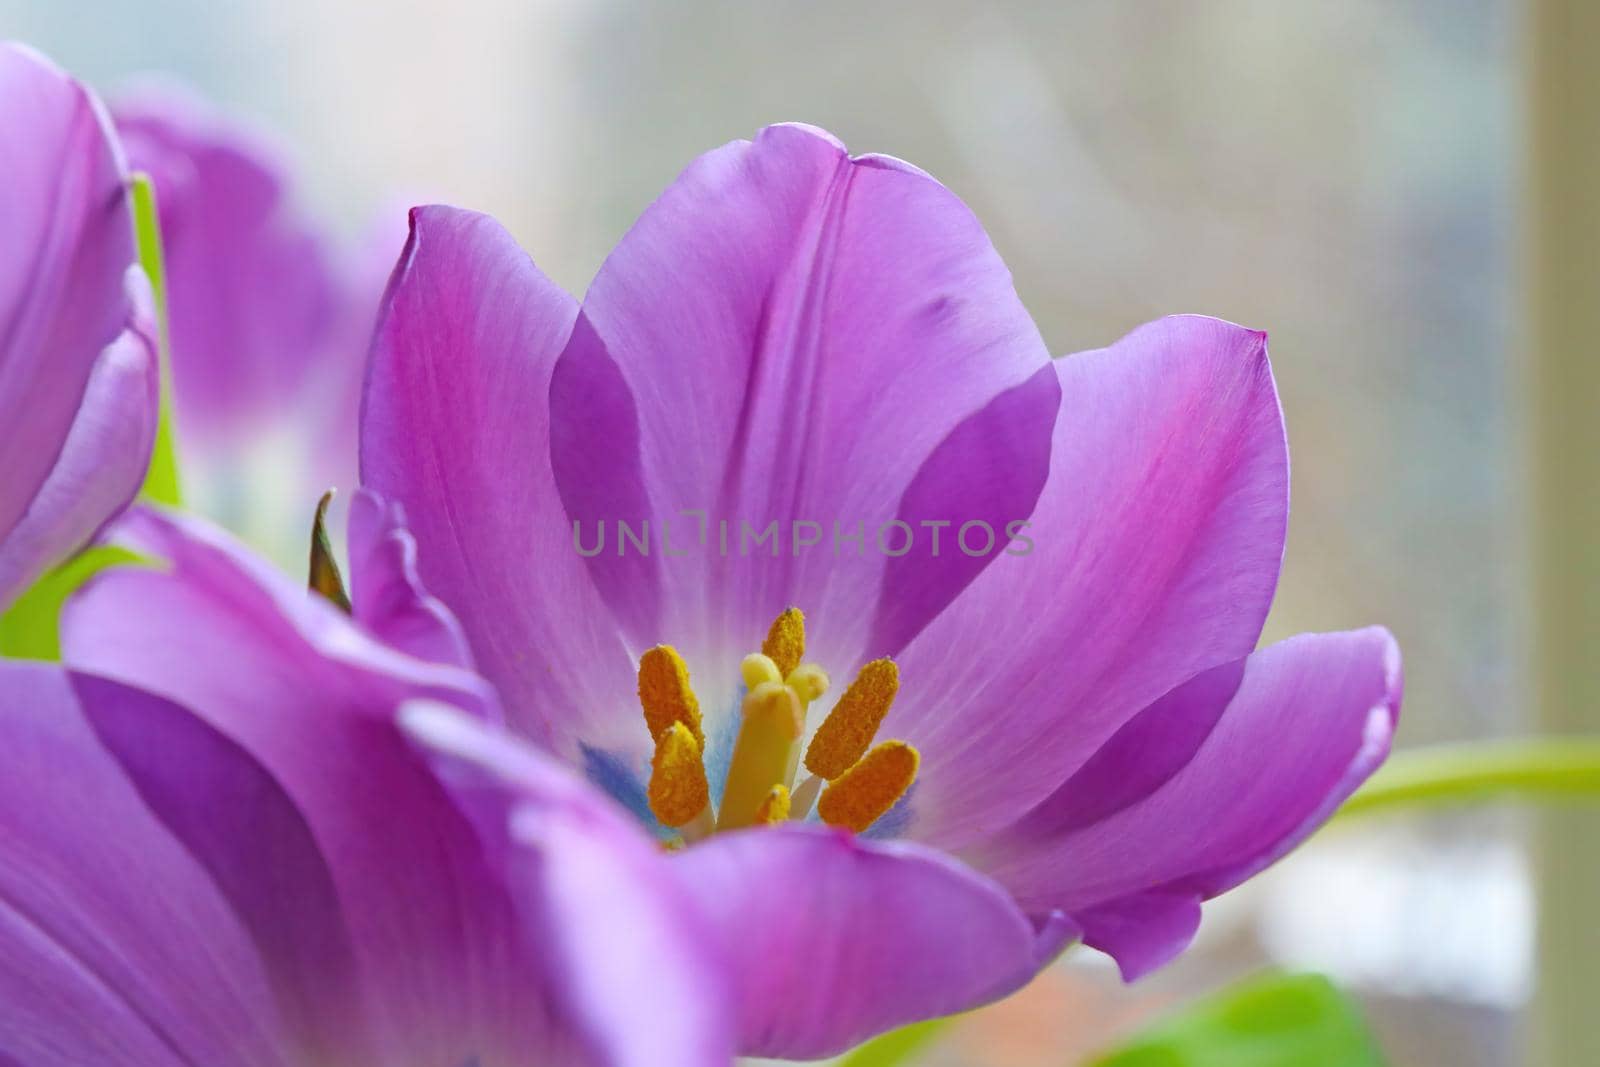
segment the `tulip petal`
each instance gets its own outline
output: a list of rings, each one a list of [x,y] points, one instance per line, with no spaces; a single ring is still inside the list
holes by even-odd
[[[574,547],[572,529],[559,506],[549,459],[548,392],[552,367],[572,328],[577,305],[543,276],[504,230],[484,215],[431,206],[413,211],[411,237],[391,282],[374,340],[362,418],[362,484],[403,506],[418,546],[418,568],[425,585],[458,615],[480,669],[501,690],[511,721],[524,735],[567,757],[578,758],[581,742],[601,748],[632,749],[644,760],[649,739],[637,720],[632,656]]]
[[[556,476],[568,515],[592,531],[600,521],[650,522],[660,585],[660,615],[643,611],[636,599],[650,586],[637,551],[605,551],[587,562],[639,645],[666,641],[681,649],[699,678],[715,670],[713,707],[732,700],[738,657],[756,645],[779,610],[796,604],[811,616],[810,637],[819,661],[849,665],[862,660],[888,558],[871,543],[942,441],[1049,365],[1047,351],[978,221],[948,189],[909,165],[877,155],[851,159],[839,143],[819,130],[787,124],[713,151],[693,163],[643,215],[600,269],[551,387]],[[1047,378],[1013,398],[1004,414],[1013,434],[952,467],[956,476],[982,468],[988,491],[973,502],[1027,513],[1042,481],[1056,386]],[[901,563],[933,590],[913,603],[925,612],[898,620],[904,637],[973,575],[972,564],[921,566],[910,557]],[[960,476],[925,482],[916,508],[932,518],[961,512],[974,494]],[[776,540],[755,543],[772,522]]]
[[[1281,857],[1319,826],[1387,756],[1403,690],[1399,651],[1388,631],[1374,628],[1344,633],[1298,636],[1196,677],[1152,705],[1034,811],[997,837],[964,853],[969,860],[1009,888],[1027,911],[1065,910],[1083,925],[1085,942],[1114,954],[1130,978],[1165,962],[1186,946],[1198,917],[1198,903],[1233,887]],[[1176,759],[1174,748],[1143,743],[1165,729],[1176,729],[1190,754]]]
[[[733,1053],[728,989],[717,950],[690,898],[668,873],[670,859],[629,815],[570,771],[528,746],[444,706],[413,703],[402,712],[401,721],[503,865],[526,931],[537,937],[537,950],[563,978],[552,992],[581,1031],[581,1041],[595,1062],[612,1067],[711,1067],[728,1063]]]
[[[83,87],[30,49],[0,42],[0,158],[6,162],[6,194],[0,201],[0,425],[5,428],[0,437],[0,540],[10,535],[55,467],[100,356],[125,331],[131,316],[124,275],[135,260],[132,222],[122,163],[98,102]]]
[[[899,657],[902,690],[883,731],[915,743],[924,757],[908,833],[919,840],[954,848],[1019,817],[1094,753],[1130,716],[1196,672],[1246,655],[1257,639],[1277,581],[1287,520],[1287,456],[1281,417],[1261,334],[1212,319],[1184,315],[1144,326],[1110,348],[1057,360],[1062,395],[1047,483],[1030,520],[1031,551],[995,560]]]
[[[8,662],[0,669],[0,865],[0,1062],[23,1064],[117,1063],[151,1067],[186,1067],[199,1063],[282,1066],[317,1051],[306,1030],[296,1030],[289,1003],[275,998],[271,970],[262,960],[263,936],[283,935],[276,948],[283,963],[297,949],[324,932],[313,880],[302,880],[304,853],[288,806],[255,766],[235,752],[184,745],[183,755],[201,760],[172,766],[169,785],[227,780],[227,794],[240,808],[195,808],[207,830],[238,829],[230,850],[235,872],[251,867],[275,889],[292,888],[304,923],[252,928],[242,923],[204,862],[196,858],[145,801],[98,733],[97,723],[137,718],[147,750],[175,737],[176,718],[145,716],[155,698],[91,679],[89,694],[76,693],[69,675],[53,666]],[[322,947],[321,960],[334,961],[336,939]]]
[[[115,529],[119,543],[163,561],[163,569],[120,568],[101,573],[68,604],[63,623],[63,656],[71,666],[145,688],[180,703],[257,758],[304,814],[330,865],[382,1053],[400,1062],[460,1063],[471,1052],[489,1062],[512,1061],[549,1038],[548,1021],[527,1009],[542,999],[548,978],[530,956],[490,950],[517,938],[515,911],[474,835],[432,773],[393,726],[393,710],[410,698],[441,699],[489,714],[493,699],[475,677],[451,666],[425,663],[380,645],[327,602],[255,560],[219,533],[192,522],[135,511]]]
[[[356,620],[383,643],[428,661],[472,668],[472,657],[458,622],[443,604],[424,589],[417,571],[415,540],[406,528],[400,506],[386,502],[370,491],[360,490],[352,498],[348,522],[352,612]]]
[[[916,845],[871,843],[835,830],[795,825],[718,835],[671,858],[675,873],[699,898],[731,960],[740,1017],[741,1053],[808,1060],[834,1054],[893,1026],[971,1008],[1008,993],[1028,980],[1063,939],[1053,925],[1039,935],[998,885],[948,857]]]
[[[100,355],[92,371],[81,404],[50,473],[27,506],[26,512],[0,544],[0,606],[6,603],[48,567],[91,539],[108,517],[123,509],[137,493],[148,467],[159,413],[159,360],[155,342],[156,331],[142,274],[130,267],[130,280],[139,293],[138,306],[143,310],[132,325]]]
[[[328,349],[345,298],[333,259],[317,231],[296,211],[285,177],[289,169],[274,147],[226,121],[203,102],[174,86],[150,84],[113,102],[113,117],[131,167],[151,175],[158,199],[169,295],[168,306],[177,426],[199,455],[260,429],[261,419],[292,402],[307,405],[308,382],[322,376],[332,389],[340,362],[346,379],[359,375],[360,347],[337,359]]]

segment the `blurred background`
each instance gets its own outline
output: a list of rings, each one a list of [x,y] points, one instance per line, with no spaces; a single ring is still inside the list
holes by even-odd
[[[300,205],[354,246],[387,225],[398,249],[406,201],[443,200],[496,214],[556,281],[578,292],[634,217],[693,155],[773,121],[797,119],[828,127],[853,148],[909,158],[949,184],[983,219],[1050,345],[1061,353],[1107,344],[1144,319],[1197,310],[1268,330],[1295,462],[1291,535],[1281,591],[1266,637],[1384,622],[1396,632],[1408,657],[1404,745],[1533,731],[1527,679],[1519,360],[1516,355],[1518,208],[1523,179],[1521,12],[1508,0],[1399,0],[1026,3],[676,3],[483,0],[334,4],[319,0],[75,0],[0,0],[0,34],[30,41],[112,97],[138,73],[168,71],[282,145],[294,161]],[[1519,815],[1488,809],[1443,816],[1406,815],[1336,826],[1248,890],[1210,904],[1198,949],[1150,981],[1127,989],[1091,954],[1074,954],[1021,995],[952,1027],[923,1059],[941,1067],[1010,1067],[1071,1063],[1169,1006],[1268,964],[1325,972],[1359,995],[1394,1063],[1483,1067],[1521,1063],[1538,975],[1537,868]],[[282,514],[229,516],[259,542],[295,563],[312,500],[288,499]],[[272,481],[272,455],[250,477]]]

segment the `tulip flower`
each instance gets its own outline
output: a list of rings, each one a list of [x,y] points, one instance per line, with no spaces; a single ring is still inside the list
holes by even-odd
[[[350,618],[201,522],[134,510],[112,529],[116,542],[159,564],[101,572],[69,602],[62,629],[66,666],[0,665],[0,837],[0,1061],[22,1063],[382,1065],[386,1067],[495,1067],[558,1063],[598,1067],[719,1067],[731,1059],[725,967],[686,894],[653,872],[667,860],[612,803],[553,761],[504,740],[486,756],[417,743],[400,726],[399,714],[449,722],[455,735],[471,737],[499,716],[493,691],[455,657],[463,647],[452,619],[416,587],[409,539],[378,500],[355,501],[350,551],[358,611]]]
[[[1018,986],[1074,937],[1111,954],[1131,979],[1174,957],[1194,936],[1204,900],[1239,884],[1307,836],[1386,756],[1401,697],[1400,654],[1383,629],[1302,636],[1256,650],[1282,562],[1288,503],[1286,438],[1262,334],[1210,318],[1179,316],[1143,326],[1107,349],[1053,360],[978,221],[952,193],[916,167],[881,155],[854,157],[825,132],[789,124],[702,156],[642,215],[578,302],[551,283],[491,218],[446,207],[419,208],[380,317],[364,399],[362,481],[404,506],[416,538],[421,580],[456,613],[480,670],[498,687],[511,728],[584,773],[673,851],[670,870],[700,902],[733,966],[742,1052],[795,1057],[826,1055],[893,1025],[973,1006]]]
[[[303,507],[329,486],[354,484],[356,419],[365,353],[385,278],[402,238],[399,215],[358,249],[345,247],[305,206],[286,153],[270,139],[176,84],[146,80],[113,100],[115,122],[133,168],[150,173],[159,201],[168,283],[169,331],[178,432],[196,508],[271,547],[297,546]]]
[[[147,282],[136,261],[128,178],[121,154],[100,104],[88,89],[24,46],[0,42],[0,156],[6,163],[0,186],[0,458],[0,609],[11,602],[34,579],[82,545],[134,496],[144,477],[155,438],[159,377],[153,308]]]

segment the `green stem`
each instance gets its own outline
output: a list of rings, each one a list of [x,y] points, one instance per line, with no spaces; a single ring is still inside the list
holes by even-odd
[[[157,313],[161,387],[157,432],[151,461],[141,493],[142,498],[173,507],[181,505],[181,494],[174,422],[165,265],[154,186],[148,175],[136,172],[131,178],[130,195],[139,260],[152,288]]]
[[[1600,738],[1554,737],[1520,740],[1476,742],[1427,747],[1398,753],[1340,809],[1339,816],[1362,815],[1398,807],[1474,802],[1505,796],[1555,801],[1572,800],[1600,801]]]

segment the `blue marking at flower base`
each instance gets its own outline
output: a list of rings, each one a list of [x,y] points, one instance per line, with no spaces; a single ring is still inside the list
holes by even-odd
[[[918,784],[915,780],[888,811],[861,834],[863,838],[875,840],[886,840],[901,837],[909,829],[914,817],[911,806]]]
[[[595,785],[614,798],[641,821],[648,831],[659,838],[665,839],[675,836],[675,832],[662,825],[655,817],[650,808],[645,784],[620,755],[579,742],[586,777]]]
[[[706,750],[704,758],[710,796],[714,807],[719,805],[725,786],[741,721],[741,707],[746,691],[741,683],[733,706],[723,714],[703,718],[703,725],[708,728]]]

